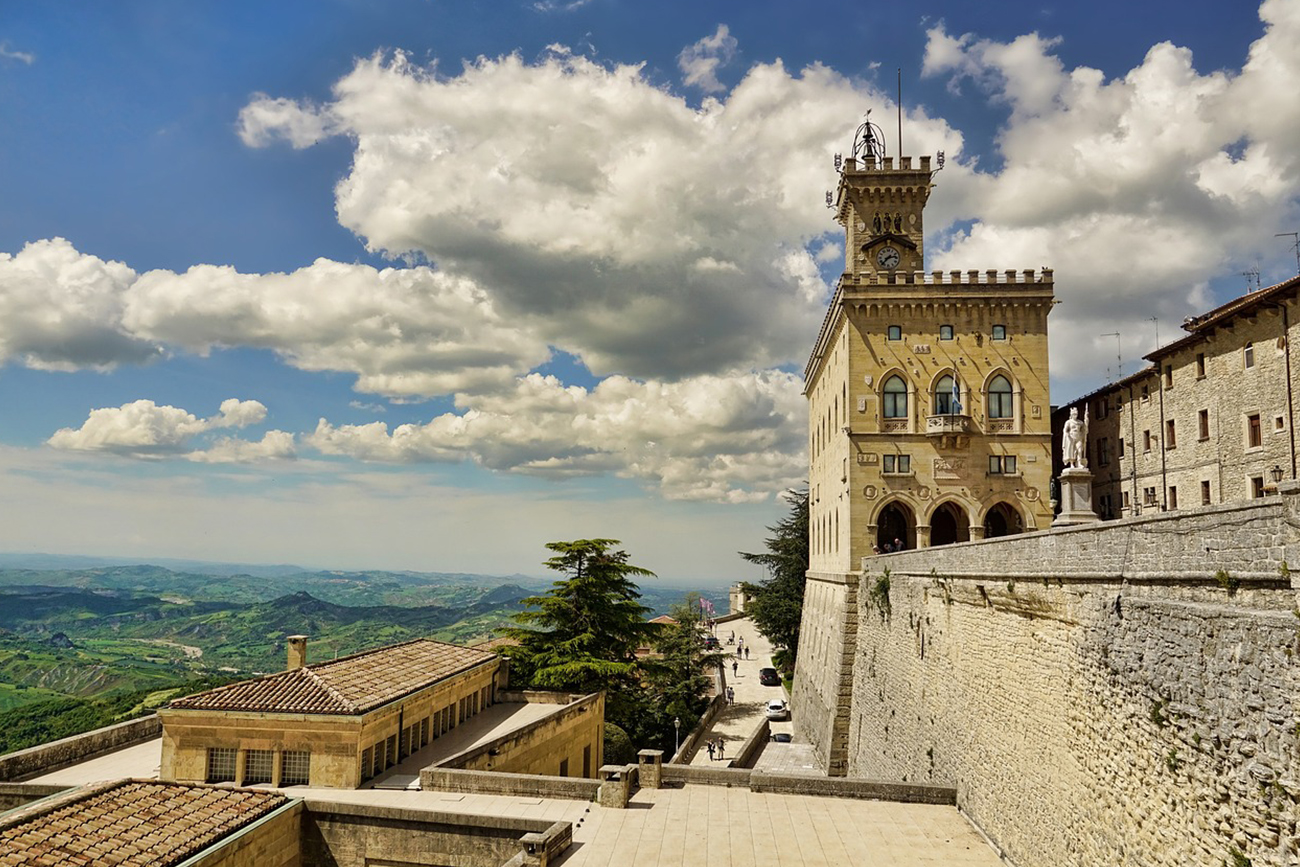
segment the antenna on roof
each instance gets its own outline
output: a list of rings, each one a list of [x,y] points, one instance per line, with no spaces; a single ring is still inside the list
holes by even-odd
[[[1290,237],[1294,239],[1292,246],[1296,254],[1297,268],[1297,274],[1300,275],[1300,232],[1291,232],[1289,233],[1278,233],[1274,237]]]
[[[1261,288],[1260,273],[1258,267],[1253,267],[1240,273],[1246,277],[1247,287],[1247,294],[1257,291]]]
[[[1116,337],[1117,343],[1117,360],[1115,382],[1122,378],[1122,360],[1120,346],[1120,333],[1118,332],[1104,333],[1098,336],[1112,336]]]

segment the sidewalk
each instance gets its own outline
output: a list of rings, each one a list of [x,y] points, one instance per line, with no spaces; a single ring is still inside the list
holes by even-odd
[[[723,767],[738,754],[741,746],[765,717],[764,710],[768,701],[774,699],[790,700],[782,686],[764,686],[759,683],[759,668],[775,667],[771,659],[772,647],[748,617],[717,625],[716,632],[723,652],[729,655],[725,659],[727,685],[735,690],[735,703],[721,713],[704,736],[704,741],[722,739],[724,743],[724,760],[711,759],[703,741],[691,762],[692,766]],[[792,724],[788,721],[771,723],[772,732],[793,732]],[[734,651],[742,640],[749,649],[749,659],[737,658]],[[737,644],[727,644],[728,638],[734,630]],[[733,675],[733,662],[737,668]]]

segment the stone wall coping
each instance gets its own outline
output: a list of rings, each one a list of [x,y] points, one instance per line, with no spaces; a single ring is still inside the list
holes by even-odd
[[[582,800],[594,800],[599,790],[600,781],[596,779],[441,768],[433,767],[422,769],[420,775],[421,787],[426,790],[441,790],[457,792],[550,797],[559,799]]]
[[[489,753],[512,741],[517,740],[549,722],[568,715],[585,712],[600,699],[602,693],[593,693],[561,705],[557,704],[555,710],[535,720],[521,728],[515,729],[489,741],[469,747],[444,759],[433,766],[442,769],[452,769],[461,766],[478,757]]]
[[[362,804],[311,798],[304,802],[308,813],[324,816],[338,816],[447,825],[499,831],[503,836],[530,833],[545,834],[556,825],[568,825],[567,821],[558,823],[551,820],[463,813],[455,813],[404,806],[400,807],[370,804]]]
[[[957,801],[957,789],[948,787],[851,777],[825,777],[812,775],[782,774],[755,771],[751,773],[750,785],[751,791],[855,798],[910,803],[934,804],[955,806]]]
[[[742,744],[736,756],[729,763],[728,767],[743,768],[752,768],[755,761],[768,740],[770,732],[770,722],[764,717]]]
[[[663,779],[668,782],[748,787],[752,770],[741,768],[718,768],[687,765],[664,765],[663,770]]]
[[[0,781],[18,781],[78,764],[90,759],[150,740],[162,733],[161,719],[155,714],[86,732],[0,756]]]

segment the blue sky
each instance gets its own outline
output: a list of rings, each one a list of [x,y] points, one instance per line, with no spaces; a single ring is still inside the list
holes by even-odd
[[[0,12],[0,476],[9,494],[0,510],[0,549],[499,573],[538,572],[546,540],[599,535],[623,539],[636,561],[681,584],[758,578],[733,552],[754,549],[784,510],[779,493],[804,478],[805,419],[798,378],[843,256],[821,194],[835,185],[830,154],[847,149],[862,113],[871,108],[894,148],[895,70],[902,69],[905,153],[948,152],[927,215],[929,268],[1055,268],[1060,302],[1052,320],[1053,400],[1063,402],[1113,375],[1116,330],[1128,370],[1184,318],[1245,291],[1244,271],[1258,267],[1265,285],[1293,274],[1296,259],[1274,233],[1297,231],[1300,3],[1207,3],[630,4],[595,0],[571,3],[7,3]]]

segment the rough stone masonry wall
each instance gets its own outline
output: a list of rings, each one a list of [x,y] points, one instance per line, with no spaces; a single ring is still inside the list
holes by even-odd
[[[848,761],[849,710],[852,665],[855,651],[858,614],[857,575],[809,573],[805,591],[792,699],[792,716],[800,738],[812,745],[820,765],[832,776],[844,776]]]
[[[1298,583],[1281,564],[1297,562],[1297,491],[1252,504],[1130,519],[1075,529],[864,559],[850,723],[849,775],[956,786],[959,804],[1016,865],[1233,865],[1238,852],[1255,866],[1300,864],[1300,707],[1300,620],[1295,616]],[[1227,569],[1224,587],[1214,574]]]

